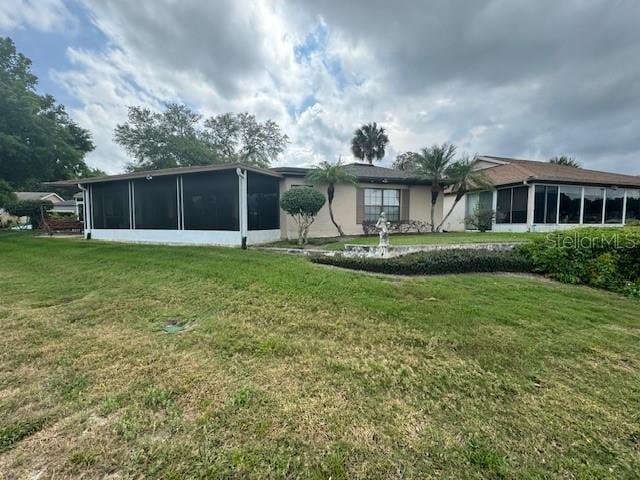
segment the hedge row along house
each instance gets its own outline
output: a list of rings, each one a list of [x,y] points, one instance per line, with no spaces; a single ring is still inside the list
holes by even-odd
[[[306,186],[305,177],[310,169],[293,167],[260,168],[242,164],[220,164],[204,166],[176,168],[50,183],[55,186],[80,188],[85,215],[85,237],[94,239],[156,243],[222,245],[233,246],[252,245],[297,237],[296,224],[279,207],[280,195],[289,189]],[[640,219],[640,177],[573,168],[532,161],[483,156],[475,159],[476,168],[483,170],[493,189],[467,193],[457,205],[444,226],[447,231],[465,230],[465,219],[480,204],[496,211],[492,227],[495,231],[521,231],[550,230],[583,224],[598,225],[621,225],[632,219]],[[391,223],[430,224],[431,181],[414,173],[360,163],[354,163],[347,166],[357,178],[357,185],[337,185],[333,207],[336,219],[347,235],[362,235],[365,226],[375,222],[382,210]],[[309,237],[326,237],[337,236],[325,204],[311,228]],[[439,223],[452,206],[455,193],[439,194],[434,222]]]

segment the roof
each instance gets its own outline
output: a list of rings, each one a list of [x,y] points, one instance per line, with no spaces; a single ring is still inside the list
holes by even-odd
[[[378,183],[386,183],[431,184],[430,180],[415,174],[414,172],[405,171],[362,163],[345,164],[346,169],[355,175],[359,181]],[[293,167],[276,167],[271,169],[285,176],[304,176],[312,170],[311,168]]]
[[[142,171],[138,171],[125,174],[85,178],[52,182],[45,182],[46,185],[62,187],[74,187],[78,185],[106,182],[137,179],[140,178],[166,176],[205,172],[228,170],[239,168],[252,172],[268,175],[280,178],[282,175],[269,169],[262,168],[240,163],[224,163],[226,164],[203,165],[198,166],[182,167]]]
[[[17,200],[24,201],[37,201],[46,199],[48,197],[53,196],[58,197],[61,201],[63,200],[59,195],[54,192],[14,192],[16,196]]]
[[[490,156],[478,156],[475,161],[488,161],[496,165],[481,169],[485,174],[485,180],[495,186],[508,185],[534,181],[551,183],[582,184],[605,186],[625,186],[640,187],[640,176],[627,175],[552,164],[547,162]]]

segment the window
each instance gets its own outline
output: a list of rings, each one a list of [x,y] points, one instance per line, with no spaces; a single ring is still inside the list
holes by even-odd
[[[623,219],[624,190],[608,188],[606,191],[605,212],[605,223],[610,224],[621,224]]]
[[[558,186],[551,186],[537,185],[535,189],[534,216],[534,223],[541,224],[548,223],[553,224],[557,223],[557,212],[558,190]]]
[[[496,219],[496,223],[506,224],[513,223],[527,223],[528,195],[528,187],[525,186],[500,189],[497,192]]]
[[[466,194],[466,217],[473,216],[476,211],[488,211],[492,210],[493,198],[493,192],[489,191],[469,193]],[[465,229],[473,229],[473,226],[465,224]]]
[[[184,209],[184,230],[228,230],[235,231],[239,230],[238,199],[239,195],[238,186],[238,177],[234,170],[218,172],[203,173],[184,175],[182,179]]]
[[[275,177],[248,172],[247,184],[248,220],[248,230],[267,230],[279,228],[279,179]]]
[[[631,220],[640,220],[640,190],[627,190],[626,209],[626,217],[625,221],[627,222]]]
[[[400,221],[400,190],[394,189],[370,189],[368,188],[364,190],[364,217],[363,219],[365,223],[376,223],[381,211],[384,211],[388,221]]]
[[[559,187],[559,223],[566,224],[575,224],[580,223],[581,197],[581,187],[565,186]]]
[[[129,204],[129,187],[128,182],[106,182],[93,184],[91,187],[93,203],[93,228],[100,229],[130,229]]]
[[[147,179],[134,180],[135,212],[135,225],[137,229],[161,229],[174,230],[178,228],[177,182],[175,176],[163,176]]]
[[[602,218],[604,202],[604,188],[594,187],[585,187],[584,190],[583,217],[583,224],[602,224]]]

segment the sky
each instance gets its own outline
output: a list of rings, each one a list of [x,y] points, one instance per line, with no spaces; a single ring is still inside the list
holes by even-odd
[[[307,167],[325,160],[353,161],[349,142],[357,126],[374,121],[386,128],[391,141],[381,165],[389,166],[397,154],[445,142],[453,143],[461,153],[545,160],[555,155],[573,155],[584,167],[640,175],[640,2],[636,0],[346,0],[0,0],[0,36],[11,36],[20,51],[33,60],[33,71],[39,78],[39,92],[53,94],[79,124],[91,131],[97,148],[86,157],[89,164],[111,173],[121,172],[129,158],[113,140],[113,128],[126,120],[127,106],[142,105],[160,111],[167,102],[185,103],[206,117],[227,112],[251,112],[260,120],[274,119],[292,140],[276,164]]]

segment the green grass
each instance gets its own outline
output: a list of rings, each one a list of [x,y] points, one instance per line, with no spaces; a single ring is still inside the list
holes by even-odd
[[[522,242],[541,237],[544,233],[529,232],[521,233],[497,232],[447,232],[449,233],[425,234],[395,234],[390,236],[390,245],[416,245],[439,244],[470,243],[495,243]],[[310,246],[331,250],[342,250],[345,244],[370,245],[377,245],[379,241],[378,236],[352,237],[347,239],[331,238],[324,239],[320,238],[309,239]],[[274,247],[297,247],[297,240],[284,240],[268,245]]]
[[[326,268],[294,256],[228,249],[122,245],[69,239],[44,239],[22,234],[0,234],[0,478],[490,478],[634,478],[640,470],[640,302],[601,291],[512,275],[467,275],[401,279]],[[162,328],[172,322],[189,326],[179,333],[167,334]]]

